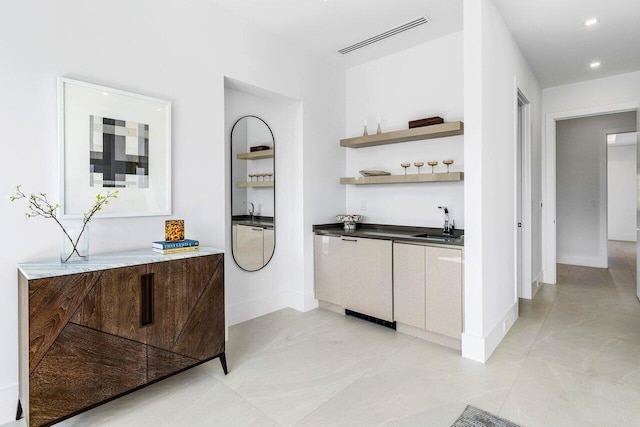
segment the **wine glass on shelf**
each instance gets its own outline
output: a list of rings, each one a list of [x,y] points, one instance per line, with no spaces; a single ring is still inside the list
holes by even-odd
[[[401,163],[401,168],[402,166],[405,170],[405,175],[407,175],[407,168],[411,166],[411,163],[409,162],[403,162],[405,163]]]
[[[418,174],[420,174],[420,169],[423,165],[424,167],[424,162],[416,162],[415,161],[414,166],[418,168]]]
[[[253,178],[256,177],[256,174],[250,174],[248,175],[249,179],[249,182],[253,182]]]
[[[444,163],[447,167],[447,173],[449,173],[449,166],[454,163],[454,160],[450,159],[446,160],[443,160],[443,165]]]
[[[268,181],[272,182],[270,181],[272,181],[273,173],[267,173],[266,175],[268,179]]]
[[[429,161],[427,164],[432,167],[432,175],[434,172],[434,167],[438,165],[438,161]]]

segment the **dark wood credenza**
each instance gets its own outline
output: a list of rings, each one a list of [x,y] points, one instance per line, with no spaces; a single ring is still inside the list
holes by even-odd
[[[149,250],[93,257],[87,263],[65,264],[55,263],[23,264],[19,265],[19,337],[20,389],[18,419],[23,411],[29,426],[50,425],[186,369],[219,357],[226,375],[224,300],[224,255],[219,251],[208,247],[196,252],[161,256]]]

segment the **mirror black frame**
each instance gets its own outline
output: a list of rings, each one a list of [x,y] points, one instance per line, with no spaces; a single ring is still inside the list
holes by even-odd
[[[275,138],[272,130],[268,124],[261,118],[255,115],[245,115],[236,120],[233,125],[230,134],[230,181],[231,185],[230,198],[231,220],[231,240],[232,246],[231,251],[233,260],[239,268],[247,272],[254,272],[259,271],[267,266],[273,258],[275,253],[277,237],[276,236],[276,181],[276,157]],[[240,121],[248,118],[255,118],[261,121],[267,128],[271,135],[273,148],[273,233],[273,249],[269,260],[263,264],[263,266],[255,270],[248,270],[240,265],[236,259],[233,249],[233,199],[233,187],[235,184],[233,181],[233,165],[234,161],[233,150],[233,133],[236,126]]]

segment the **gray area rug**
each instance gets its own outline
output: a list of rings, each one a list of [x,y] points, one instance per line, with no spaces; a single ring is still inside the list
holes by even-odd
[[[451,427],[523,427],[499,417],[482,410],[469,405]]]

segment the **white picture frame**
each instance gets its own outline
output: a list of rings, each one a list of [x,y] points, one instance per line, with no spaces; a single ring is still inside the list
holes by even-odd
[[[72,218],[81,218],[93,203],[96,194],[118,190],[118,198],[97,213],[96,217],[130,217],[171,215],[171,102],[142,95],[67,78],[58,77],[58,124],[60,203],[59,217],[63,219]]]

